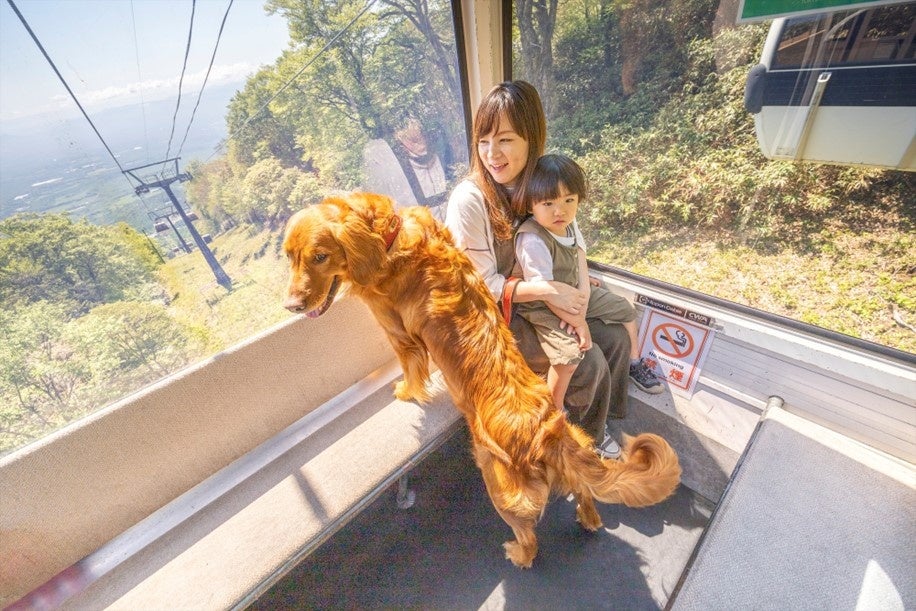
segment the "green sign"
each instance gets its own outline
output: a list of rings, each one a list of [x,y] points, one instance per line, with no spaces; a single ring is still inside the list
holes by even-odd
[[[868,7],[900,3],[904,0],[893,1],[883,0],[862,1],[850,0],[741,0],[738,14],[737,23],[743,23],[767,20],[781,17]]]

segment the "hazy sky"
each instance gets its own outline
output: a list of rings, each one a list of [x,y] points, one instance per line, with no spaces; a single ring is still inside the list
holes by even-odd
[[[176,95],[188,36],[192,4],[191,0],[13,0],[90,116],[94,109],[137,104]],[[6,0],[0,0],[0,122],[43,113],[79,115],[78,109]],[[242,80],[260,66],[274,61],[287,46],[288,35],[284,18],[264,13],[264,0],[235,0],[230,10],[207,86]],[[182,87],[182,99],[193,105],[201,86],[229,0],[197,0],[190,53]]]

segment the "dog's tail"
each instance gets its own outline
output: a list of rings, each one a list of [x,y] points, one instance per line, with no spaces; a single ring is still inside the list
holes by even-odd
[[[564,450],[560,459],[563,471],[563,477],[573,491],[584,486],[595,500],[604,503],[622,503],[631,507],[642,507],[661,502],[673,494],[680,480],[681,470],[676,453],[664,439],[654,434],[644,433],[634,437],[625,439],[625,448],[620,460],[602,460],[591,447],[583,446],[573,435],[565,436],[562,443]]]

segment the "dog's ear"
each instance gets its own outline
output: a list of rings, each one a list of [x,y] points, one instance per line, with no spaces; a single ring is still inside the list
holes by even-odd
[[[364,286],[371,284],[382,266],[384,259],[385,246],[384,241],[380,235],[372,231],[371,225],[361,216],[352,212],[342,214],[334,229],[334,237],[344,250],[352,283]]]

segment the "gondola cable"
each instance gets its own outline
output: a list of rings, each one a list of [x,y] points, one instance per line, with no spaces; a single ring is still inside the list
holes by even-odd
[[[192,111],[190,119],[177,153],[175,157],[180,157],[184,145],[186,141],[192,125],[211,71],[217,52],[225,24],[230,10],[233,4],[234,0],[229,0],[227,7],[222,20],[206,74],[194,107]]]
[[[135,186],[125,174],[125,170],[75,94],[29,24],[13,0],[7,0],[8,3],[60,81],[94,132],[128,184],[131,192],[139,198],[148,212],[151,212],[149,203],[135,190]]]
[[[196,6],[196,0],[192,0],[192,6],[189,29],[183,63],[178,85],[178,97],[172,120],[172,124],[166,153],[164,158],[169,160],[169,156],[173,139],[179,110],[181,102],[183,80],[185,75],[192,38],[194,23],[194,18]]]
[[[131,0],[130,5],[131,11],[132,29],[135,51],[135,59],[137,70],[137,75],[138,83],[142,83],[142,78],[140,66],[139,49],[137,35],[136,21],[134,9],[134,1]],[[150,162],[149,153],[149,136],[145,106],[145,102],[143,94],[142,86],[138,86],[138,93],[140,97],[142,118],[143,120],[144,138],[146,161]]]
[[[18,8],[13,0],[6,0],[11,7],[40,51],[47,61],[95,133],[123,175],[124,169],[107,143],[99,131],[59,70]],[[125,175],[125,178],[131,186],[133,192],[133,186]]]
[[[267,108],[268,105],[284,91],[309,67],[320,57],[345,33],[372,7],[376,0],[369,0],[366,6],[339,32],[329,41],[323,46],[321,50],[304,65],[262,105],[244,121],[239,128],[227,136],[226,140],[215,148],[213,152],[207,158],[204,163],[208,162],[224,147],[226,142],[235,138],[248,126],[251,121]]]

